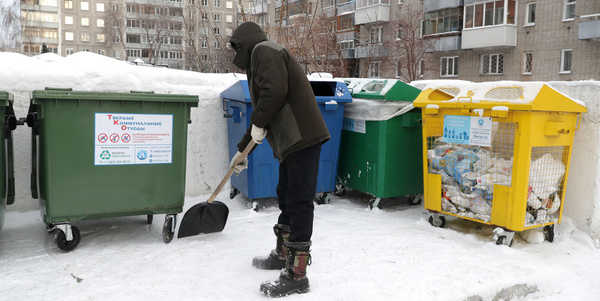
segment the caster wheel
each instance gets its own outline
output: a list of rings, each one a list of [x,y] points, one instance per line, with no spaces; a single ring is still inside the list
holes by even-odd
[[[543,230],[544,232],[545,240],[547,240],[549,242],[553,242],[554,238],[554,225],[547,225],[549,226],[544,226]]]
[[[147,215],[147,224],[152,224],[153,222],[153,215]]]
[[[444,216],[440,216],[436,218],[435,219],[433,215],[429,217],[429,223],[433,226],[437,227],[442,228],[445,226],[446,220]]]
[[[338,184],[340,183],[336,184],[335,189],[334,195],[338,196],[340,197],[344,195],[346,191],[346,187],[342,184]]]
[[[56,228],[54,224],[50,223],[49,223],[47,224],[46,225],[46,231],[49,233],[55,232],[53,231],[56,230]]]
[[[329,204],[330,202],[330,197],[328,193],[323,193],[318,197],[317,202],[317,204],[321,205],[325,204]]]
[[[505,236],[501,236],[497,238],[496,245],[508,245],[506,246],[511,247],[513,243],[513,240],[508,241],[508,238]]]
[[[376,198],[372,198],[374,199],[370,199],[368,203],[369,208],[372,209],[375,207],[379,208],[380,210],[383,207],[381,202],[380,199]]]
[[[79,243],[81,239],[80,233],[79,229],[73,226],[71,226],[71,230],[73,238],[70,242],[67,240],[65,232],[61,230],[59,230],[55,238],[56,246],[57,244],[58,248],[64,251],[70,251],[74,249]]]
[[[172,240],[174,236],[176,223],[176,216],[172,215],[167,215],[166,219],[165,217],[165,222],[163,226],[162,236],[165,243],[170,243]]]
[[[419,205],[422,203],[423,198],[424,197],[420,194],[417,195],[413,195],[409,196],[408,203],[408,204],[412,206]]]
[[[239,190],[236,188],[232,188],[230,192],[230,199],[233,199],[238,193],[239,195]]]

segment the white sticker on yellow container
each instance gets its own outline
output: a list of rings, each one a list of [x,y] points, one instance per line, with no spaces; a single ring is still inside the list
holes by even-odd
[[[140,164],[172,164],[172,149],[173,115],[167,114],[141,114],[119,113],[95,113],[95,139],[94,165],[117,165]]]
[[[444,115],[444,126],[443,141],[449,143],[455,143],[491,147],[492,131],[492,117],[466,116]]]

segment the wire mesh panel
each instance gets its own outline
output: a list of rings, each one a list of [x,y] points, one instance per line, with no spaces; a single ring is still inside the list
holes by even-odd
[[[492,133],[491,146],[487,147],[445,142],[442,131],[429,131],[441,134],[427,137],[428,173],[438,174],[442,176],[441,207],[444,212],[479,220],[486,223],[491,221],[491,216],[494,184],[511,186],[513,157],[516,127],[516,123],[498,122],[492,122]],[[427,125],[429,126],[438,125],[437,123]]]
[[[561,198],[564,194],[564,183],[566,168],[568,162],[569,146],[549,146],[545,147],[533,147],[532,150],[530,170],[527,205],[524,227],[528,227],[541,224],[558,222],[562,203]]]

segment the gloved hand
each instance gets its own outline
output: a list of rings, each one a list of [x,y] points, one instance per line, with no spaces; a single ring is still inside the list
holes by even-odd
[[[267,134],[267,130],[263,128],[258,127],[253,124],[252,126],[251,133],[252,139],[256,144],[260,144],[264,141],[263,140]]]
[[[248,168],[248,163],[247,156],[243,156],[245,157],[236,165],[236,162],[240,160],[240,158],[242,155],[242,153],[238,151],[234,156],[231,161],[230,164],[230,168],[234,168],[236,176],[240,174],[244,169]]]

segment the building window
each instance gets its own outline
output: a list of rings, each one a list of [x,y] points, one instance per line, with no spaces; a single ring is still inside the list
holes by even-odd
[[[202,54],[201,57],[201,62],[207,62],[208,60],[208,55],[206,54]]]
[[[563,49],[561,55],[561,64],[560,73],[563,74],[569,74],[571,73],[572,53],[572,49]]]
[[[526,17],[525,26],[532,25],[536,24],[535,23],[536,3],[534,2],[530,3],[528,3],[526,7]]]
[[[201,6],[208,6],[208,0],[201,0]]]
[[[503,24],[515,24],[516,10],[516,0],[501,0],[499,1],[492,1],[465,6],[464,15],[465,17],[464,28],[472,28],[488,26],[493,26]],[[507,12],[505,21],[505,11]]]
[[[226,1],[226,8],[228,9],[232,9],[233,7],[233,2],[231,1]]]
[[[375,27],[371,28],[370,35],[370,42],[373,43],[381,43],[383,40],[383,27],[379,26],[380,27]]]
[[[119,57],[120,59],[120,51],[116,50],[114,50],[113,53],[113,57],[118,59]]]
[[[214,20],[215,22],[219,22],[221,20],[220,15],[221,14],[214,14]]]
[[[82,17],[81,20],[81,25],[84,26],[89,26],[89,18]]]
[[[105,41],[105,35],[103,34],[97,34],[97,42],[104,43]]]
[[[220,35],[220,28],[214,28],[214,35]]]
[[[485,75],[494,75],[503,74],[503,54],[487,54],[481,56],[481,73]]]
[[[117,4],[113,4],[112,6],[112,10],[115,12],[119,12],[119,5]]]
[[[101,55],[105,55],[105,50],[97,50],[97,53]]]
[[[214,49],[220,49],[220,45],[218,41],[215,41],[213,47],[214,45]]]
[[[201,13],[201,19],[204,20],[208,20],[208,14],[206,13]]]
[[[68,25],[73,25],[73,20],[75,19],[71,16],[65,16],[65,24]]]
[[[72,32],[65,32],[65,40],[69,41],[73,41],[74,39],[74,33]]]
[[[214,0],[214,7],[220,7],[220,0]]]
[[[104,19],[97,19],[97,27],[101,28],[104,27]]]
[[[564,8],[563,21],[570,21],[574,20],[575,14],[575,7],[576,1],[574,0],[565,0],[564,4]]]
[[[208,48],[208,42],[206,40],[202,40],[201,43],[201,48]]]
[[[225,31],[226,31],[226,35],[228,36],[232,36],[233,32],[233,29],[231,28],[226,28]]]
[[[354,15],[350,14],[346,14],[339,17],[339,30],[352,29],[354,26],[354,22],[355,20]]]
[[[526,52],[524,53],[523,62],[523,74],[524,74],[528,75],[532,73],[533,53],[531,52]]]
[[[226,15],[226,17],[225,21],[228,23],[232,23],[233,21],[233,16],[231,15]]]
[[[66,48],[65,51],[65,55],[72,55],[74,53],[74,49],[72,48]]]
[[[90,10],[89,9],[89,2],[81,2],[81,10],[86,11]]]
[[[90,37],[89,33],[81,33],[81,41],[85,42],[89,42],[90,41]]]
[[[461,30],[462,24],[462,8],[452,8],[435,12],[425,13],[423,24],[423,35],[427,35],[443,33],[456,32]]]
[[[442,57],[441,59],[440,72],[440,76],[443,77],[451,77],[458,76],[458,64],[459,58],[457,57]]]
[[[96,6],[96,11],[100,12],[104,12],[104,3],[97,3]]]
[[[380,78],[381,74],[381,61],[373,61],[375,62],[371,62],[369,68],[369,78]]]
[[[71,0],[66,0],[64,4],[65,4],[64,7],[66,9],[72,9],[73,7],[73,1]]]
[[[127,53],[128,57],[135,57],[137,58],[141,57],[141,49],[127,49]]]

